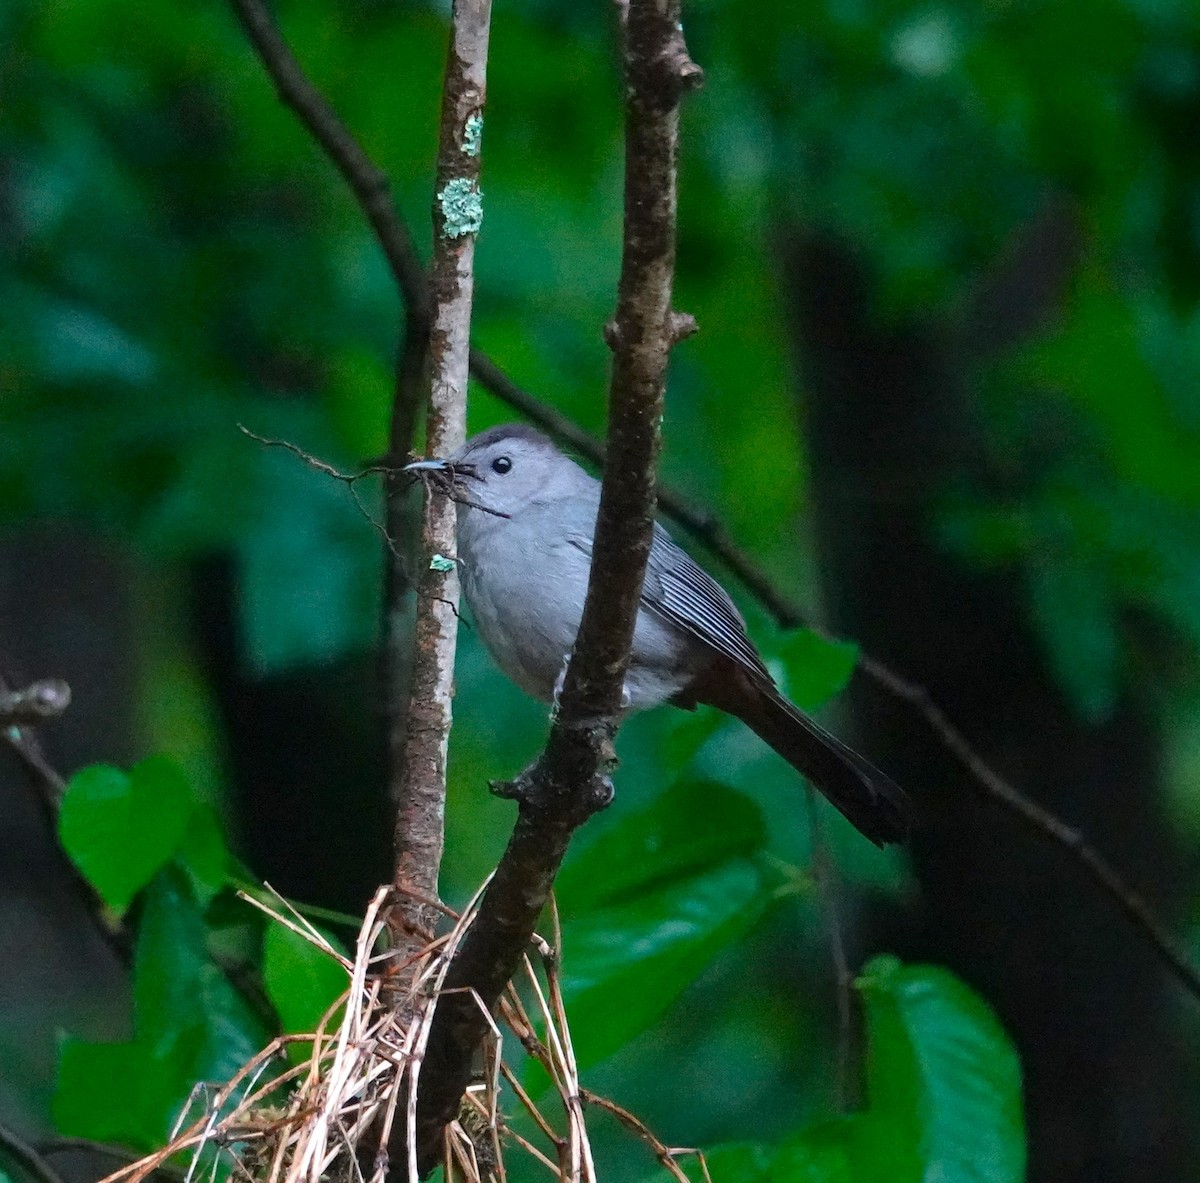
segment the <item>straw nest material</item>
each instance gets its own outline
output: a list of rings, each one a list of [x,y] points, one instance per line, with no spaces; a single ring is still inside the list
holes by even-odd
[[[452,925],[403,967],[382,946],[395,889],[379,889],[365,914],[352,962],[280,897],[278,910],[244,897],[340,963],[348,975],[348,988],[312,1035],[278,1036],[223,1085],[198,1084],[166,1146],[108,1176],[102,1183],[140,1183],[161,1167],[187,1163],[185,1183],[212,1183],[229,1178],[250,1183],[386,1183],[391,1167],[387,1150],[397,1123],[404,1124],[408,1179],[418,1179],[414,1126],[424,1051],[447,968],[476,915],[481,889],[460,916],[440,907]],[[694,1154],[700,1177],[712,1183],[703,1156],[692,1150],[667,1147],[631,1112],[581,1087],[561,988],[559,916],[551,907],[555,946],[537,937],[501,1001],[481,1054],[482,1070],[445,1133],[442,1158],[445,1183],[506,1183],[512,1155],[527,1155],[543,1165],[551,1180],[591,1183],[598,1181],[587,1124],[589,1111],[604,1110],[647,1146],[674,1179],[689,1183],[677,1159]],[[506,1036],[543,1065],[552,1083],[551,1100],[538,1107],[504,1054]],[[520,1133],[508,1119],[526,1113]]]

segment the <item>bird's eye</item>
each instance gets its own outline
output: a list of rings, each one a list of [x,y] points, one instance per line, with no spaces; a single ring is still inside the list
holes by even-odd
[[[508,456],[502,455],[493,460],[491,467],[494,472],[502,475],[508,473],[512,467],[512,461]]]

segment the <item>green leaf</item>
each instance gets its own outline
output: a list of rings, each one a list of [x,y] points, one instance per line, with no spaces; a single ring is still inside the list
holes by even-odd
[[[205,1035],[190,1064],[191,1084],[198,1080],[225,1080],[265,1043],[269,1033],[254,1011],[211,959],[202,912],[179,872],[166,872],[148,893],[140,923],[134,968],[135,1027],[137,1039],[165,1052],[190,1025],[201,1024]]]
[[[159,1056],[140,1043],[92,1043],[71,1038],[65,1040],[60,1050],[53,1114],[57,1129],[64,1134],[147,1150],[161,1145],[171,1125],[162,1105],[164,1096],[174,1097],[202,1034],[198,1027],[182,1033],[172,1056]]]
[[[291,1034],[314,1032],[334,1003],[348,988],[348,975],[341,965],[309,940],[278,923],[269,923],[264,940],[263,975],[266,991],[280,1018],[283,1032]]]
[[[789,635],[772,655],[783,668],[783,676],[779,679],[782,690],[802,709],[811,711],[826,703],[844,689],[854,671],[859,655],[858,647],[851,642],[829,639],[809,629],[799,629]]]
[[[234,868],[233,860],[225,840],[223,828],[215,810],[205,802],[198,802],[193,809],[185,831],[174,857],[188,875],[193,892],[202,904],[208,904],[230,883]]]
[[[160,1144],[198,1082],[224,1082],[267,1041],[270,1032],[207,954],[205,928],[198,905],[180,871],[166,871],[154,880],[146,892],[134,960],[134,1038],[129,1042],[103,1044],[67,1039],[61,1050],[54,1101],[55,1120],[62,1133],[146,1147]]]
[[[758,869],[747,860],[739,859],[697,876],[680,881],[594,913],[583,915],[566,924],[563,940],[564,993],[575,1039],[575,1052],[581,1068],[602,1060],[655,1022],[721,950],[739,939],[757,923],[772,897]]]
[[[655,885],[674,880],[762,850],[767,840],[765,823],[757,804],[748,797],[714,781],[676,782],[648,808],[628,815],[567,861],[557,881],[556,893],[571,913],[622,900]]]
[[[858,983],[864,1001],[868,1036],[868,1104],[864,1112],[812,1126],[782,1141],[776,1148],[734,1144],[718,1147],[706,1156],[714,1183],[929,1183],[938,1179],[963,1183],[1022,1183],[1025,1159],[1019,1064],[1010,1042],[986,1004],[945,969],[927,966],[904,966],[894,957],[879,957],[870,962]],[[697,1164],[681,1162],[690,1180],[703,1178]],[[667,1172],[655,1173],[652,1183],[667,1183]]]
[[[194,803],[180,767],[165,757],[152,757],[137,764],[129,773],[108,765],[90,765],[72,777],[67,787],[59,817],[59,834],[65,850],[107,905],[122,915],[137,892],[170,860],[183,837]]]
[[[837,1120],[813,1127],[783,1142],[772,1159],[770,1170],[765,1177],[765,1183],[772,1183],[776,1180],[785,1180],[789,1183],[850,1183],[857,1178],[853,1170],[849,1143],[855,1132],[855,1118]]]
[[[867,1114],[854,1119],[856,1135],[852,1149],[857,1178],[876,1180],[970,1180],[974,1183],[1018,1183],[1024,1178],[1025,1154],[1020,1068],[1014,1049],[993,1013],[979,997],[945,969],[929,966],[904,966],[894,957],[879,957],[870,962],[858,983],[865,1005],[869,1041]]]

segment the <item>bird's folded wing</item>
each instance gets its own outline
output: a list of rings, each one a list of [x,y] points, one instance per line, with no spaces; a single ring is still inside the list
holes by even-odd
[[[672,624],[736,663],[753,676],[773,685],[773,680],[748,636],[740,613],[725,590],[656,524],[642,595],[642,604]],[[591,557],[591,539],[572,534],[570,542]]]

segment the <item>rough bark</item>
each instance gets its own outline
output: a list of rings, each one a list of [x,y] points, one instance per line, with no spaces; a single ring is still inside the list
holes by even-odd
[[[525,950],[573,831],[611,798],[612,743],[653,526],[655,480],[668,352],[690,323],[670,310],[675,244],[675,178],[679,99],[686,88],[699,82],[700,71],[688,58],[680,29],[678,0],[629,0],[626,31],[627,79],[625,217],[624,251],[616,315],[606,335],[614,349],[607,453],[588,593],[580,629],[545,752],[530,770],[501,790],[518,801],[518,819],[507,848],[480,905],[480,911],[448,973],[431,1030],[418,1105],[417,1135],[420,1170],[425,1174],[437,1163],[443,1126],[455,1116],[471,1074],[474,1056],[489,1027],[475,1000],[492,1009]]]
[[[432,318],[429,339],[430,390],[426,434],[427,449],[434,456],[450,456],[465,439],[474,249],[482,215],[482,198],[479,188],[480,152],[491,7],[490,0],[455,0],[445,78],[433,214],[435,246],[431,270]],[[456,507],[448,498],[429,497],[425,507],[421,539],[410,700],[405,724],[395,739],[398,749],[393,760],[399,771],[395,841],[395,884],[435,899],[443,846],[447,746],[452,717],[453,674],[458,622],[459,579],[452,560],[455,553]],[[398,907],[405,931],[395,933],[401,956],[428,941],[437,918],[430,906],[401,891]]]

